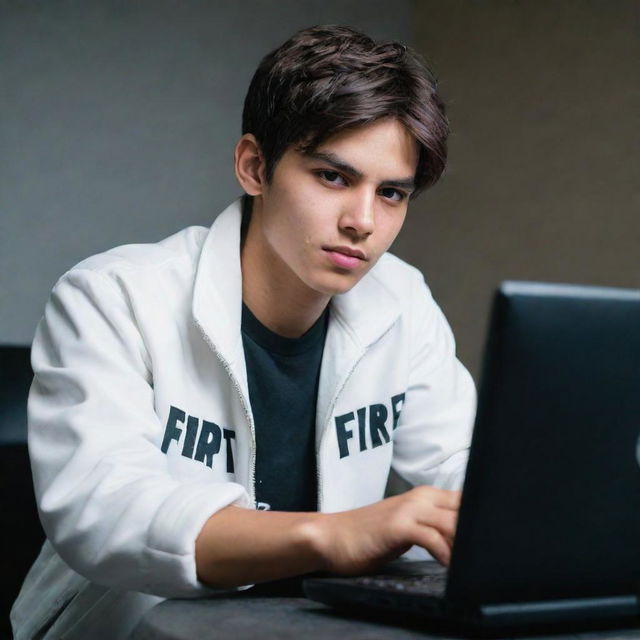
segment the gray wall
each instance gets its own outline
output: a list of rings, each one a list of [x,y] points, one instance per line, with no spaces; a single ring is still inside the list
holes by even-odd
[[[387,0],[225,1],[116,0],[36,1],[0,2],[0,343],[29,343],[51,288],[60,274],[84,257],[122,243],[156,241],[191,223],[209,226],[215,215],[239,193],[232,170],[233,147],[240,133],[240,115],[245,92],[259,59],[298,29],[318,23],[348,23],[379,37],[409,40],[413,15],[413,1],[395,1],[391,13]]]
[[[640,287],[640,3],[636,0],[420,0],[417,4],[415,45],[433,64],[448,103],[452,129],[449,170],[440,184],[416,201],[394,251],[421,267],[453,326],[461,357],[477,377],[490,296],[500,279],[525,279]]]

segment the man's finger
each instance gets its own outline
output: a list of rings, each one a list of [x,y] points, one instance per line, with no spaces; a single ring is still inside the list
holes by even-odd
[[[414,539],[415,543],[427,550],[436,560],[445,566],[449,565],[451,554],[451,547],[442,534],[433,527],[418,525],[415,532]]]
[[[462,491],[440,490],[434,502],[435,505],[443,509],[455,510],[456,511],[459,509],[461,500]]]
[[[423,526],[432,527],[438,531],[442,536],[448,539],[450,544],[453,540],[457,525],[458,515],[457,511],[446,509],[432,509],[427,517],[417,517],[417,522]]]

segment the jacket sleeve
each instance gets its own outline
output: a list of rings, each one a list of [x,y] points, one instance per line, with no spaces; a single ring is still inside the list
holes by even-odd
[[[456,357],[454,338],[447,322],[420,274],[415,283],[411,298],[410,329],[411,343],[409,347],[411,356],[409,382],[402,405],[398,426],[394,435],[394,455],[392,464],[397,473],[414,485],[426,484],[448,489],[461,489],[463,483],[476,408],[476,395],[474,383],[469,373]]]
[[[120,589],[141,591],[165,597],[188,597],[209,591],[196,578],[195,539],[208,518],[218,510],[233,503],[247,507],[250,501],[242,485],[231,483],[213,483],[200,480],[182,482],[171,476],[156,441],[161,428],[154,407],[153,383],[147,353],[126,295],[112,280],[98,272],[75,268],[57,282],[36,333],[32,349],[32,363],[35,375],[28,402],[29,442],[36,496],[43,526],[52,546],[72,569],[94,582]]]

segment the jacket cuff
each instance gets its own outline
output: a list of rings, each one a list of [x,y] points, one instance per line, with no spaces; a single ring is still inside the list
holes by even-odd
[[[180,486],[166,498],[150,524],[147,545],[145,576],[143,591],[166,597],[196,597],[217,591],[206,586],[197,579],[195,555],[195,541],[207,520],[216,512],[229,505],[251,508],[251,501],[244,487],[237,483],[209,484],[194,483]]]

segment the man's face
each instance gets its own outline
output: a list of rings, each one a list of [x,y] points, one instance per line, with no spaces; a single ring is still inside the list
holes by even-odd
[[[263,245],[261,254],[268,257],[269,264],[263,266],[282,276],[296,279],[317,294],[332,295],[347,292],[368,272],[395,239],[404,222],[418,159],[418,146],[414,139],[399,121],[388,119],[335,135],[324,142],[312,153],[304,154],[290,147],[276,165],[271,183],[265,185],[251,223],[258,225],[257,236]]]

